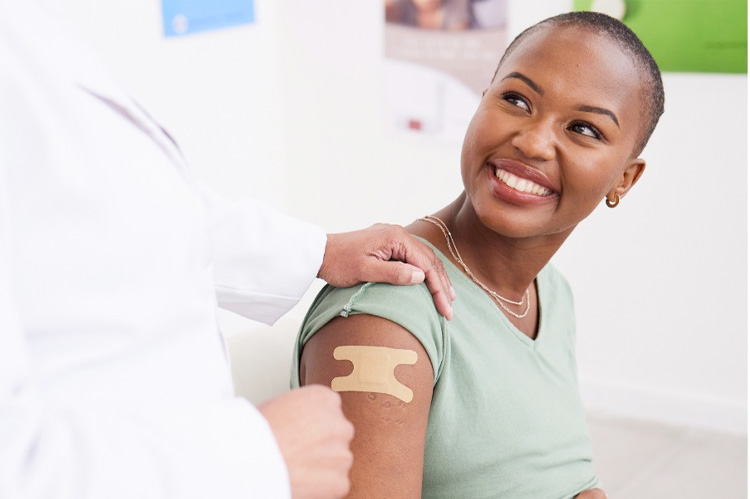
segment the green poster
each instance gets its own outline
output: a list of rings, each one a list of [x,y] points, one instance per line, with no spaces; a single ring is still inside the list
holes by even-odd
[[[747,0],[574,0],[574,10],[591,10],[602,11],[619,18],[637,34],[651,52],[662,71],[685,72],[747,73]]]

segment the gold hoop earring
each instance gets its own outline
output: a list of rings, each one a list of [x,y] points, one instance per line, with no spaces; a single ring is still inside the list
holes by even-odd
[[[606,204],[608,208],[614,208],[618,205],[620,201],[620,197],[618,193],[615,193],[614,196],[615,196],[615,200],[614,201],[610,201],[608,197],[604,199]]]

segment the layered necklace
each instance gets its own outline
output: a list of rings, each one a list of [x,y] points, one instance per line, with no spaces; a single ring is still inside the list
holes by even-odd
[[[449,250],[455,260],[464,270],[469,277],[479,286],[495,299],[502,309],[511,315],[519,319],[523,318],[528,314],[530,307],[529,291],[527,287],[523,298],[519,301],[511,300],[502,296],[477,279],[465,263],[461,257],[452,235],[446,224],[438,217],[428,215],[419,219],[430,223],[438,227],[444,236]],[[513,311],[506,304],[522,306],[525,298],[526,304],[526,309],[520,314]]]

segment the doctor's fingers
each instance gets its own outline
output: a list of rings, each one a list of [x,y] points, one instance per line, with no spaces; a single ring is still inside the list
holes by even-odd
[[[410,285],[425,282],[432,295],[437,311],[449,320],[453,317],[452,305],[455,295],[450,281],[445,274],[443,264],[438,260],[436,267],[424,271],[419,267],[398,261],[387,261],[373,262],[370,267],[371,277],[366,281],[383,282],[396,285]]]
[[[269,423],[287,467],[293,499],[331,499],[344,497],[348,493],[350,485],[348,474],[353,462],[353,455],[350,449],[350,443],[354,434],[354,428],[344,415],[339,394],[321,385],[310,385],[284,394],[257,407]]]
[[[389,272],[401,272],[400,276],[392,275],[391,279],[384,279],[384,281],[399,285],[425,282],[433,297],[437,310],[448,319],[452,318],[453,313],[451,304],[456,297],[453,287],[442,262],[435,254],[433,250],[421,241],[415,238],[399,227],[405,234],[402,239],[398,240],[398,244],[394,244],[391,261],[383,262],[390,265]],[[394,260],[398,260],[406,263],[400,266]]]
[[[298,450],[305,455],[299,457],[290,473],[290,481],[293,499],[334,499],[346,497],[350,489],[349,472],[353,463],[353,455],[349,446],[354,435],[354,426],[344,415],[339,394],[317,384],[294,390],[303,396],[305,416],[300,417],[304,422],[304,429],[300,429],[294,436],[296,442],[306,440],[307,445]]]
[[[318,276],[334,286],[347,287],[362,282],[383,282],[396,285],[416,284],[425,281],[432,294],[438,311],[449,319],[452,315],[451,303],[455,296],[452,286],[441,261],[427,245],[412,236],[404,228],[397,225],[376,224],[368,228],[350,232],[335,234],[328,234],[324,258]]]

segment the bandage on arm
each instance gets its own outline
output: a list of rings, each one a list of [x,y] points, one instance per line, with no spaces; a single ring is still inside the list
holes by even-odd
[[[421,490],[425,436],[433,386],[433,370],[428,356],[421,344],[409,331],[388,320],[367,315],[353,315],[346,318],[340,317],[331,321],[313,336],[304,347],[300,363],[300,384],[321,384],[332,387],[341,394],[343,411],[356,427],[352,447],[354,462],[351,473],[352,487],[348,498],[364,498],[387,497],[395,499],[416,499],[421,497]]]

